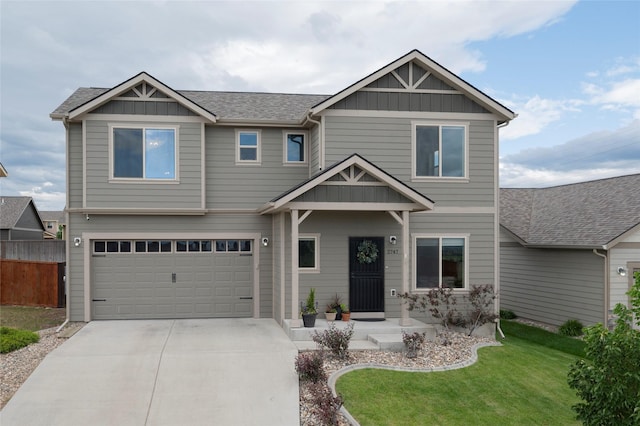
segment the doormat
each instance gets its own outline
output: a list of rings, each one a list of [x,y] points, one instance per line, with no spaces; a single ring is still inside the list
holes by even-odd
[[[352,318],[350,319],[354,321],[371,322],[380,322],[385,321],[385,318]]]

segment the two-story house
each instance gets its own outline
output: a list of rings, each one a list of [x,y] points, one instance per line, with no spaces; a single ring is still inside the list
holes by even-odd
[[[63,123],[66,131],[67,179],[68,273],[70,320],[139,318],[249,317],[298,322],[301,302],[314,287],[321,309],[336,293],[350,306],[353,318],[399,318],[406,324],[410,315],[395,295],[406,291],[423,292],[438,286],[450,286],[461,293],[474,284],[498,283],[498,129],[516,116],[513,112],[415,49],[332,96],[175,90],[144,72],[110,88],[79,88],[50,115]]]

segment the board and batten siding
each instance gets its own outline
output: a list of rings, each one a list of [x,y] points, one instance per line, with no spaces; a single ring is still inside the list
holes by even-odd
[[[307,297],[310,288],[316,288],[316,296],[321,312],[332,296],[337,293],[348,305],[349,285],[349,269],[348,238],[361,236],[382,237],[385,242],[384,252],[385,270],[385,317],[400,317],[400,299],[391,295],[391,289],[395,289],[400,294],[402,290],[402,228],[387,212],[340,212],[338,216],[333,212],[314,211],[300,226],[299,234],[320,234],[319,245],[320,256],[319,263],[319,272],[301,272],[299,283],[299,303]],[[469,254],[469,276],[467,280],[469,285],[495,284],[494,273],[494,249],[493,215],[415,213],[410,215],[410,234],[449,235],[468,234]],[[289,291],[286,296],[285,308],[287,319],[291,314],[291,296]],[[290,252],[290,244],[287,244],[285,270],[289,272],[291,267]],[[290,236],[290,215],[286,214],[285,227],[287,240]],[[421,320],[434,321],[431,317],[417,312],[411,315]],[[410,280],[414,281],[414,265],[410,259]],[[397,242],[394,246],[388,242],[391,235],[397,236]],[[286,289],[290,288],[290,276],[287,276]],[[413,251],[413,240],[409,248]]]
[[[495,190],[495,157],[494,122],[489,120],[417,120],[398,118],[327,116],[326,121],[326,162],[327,166],[340,161],[357,152],[365,158],[392,175],[433,200],[440,206],[454,206],[458,207],[479,206],[490,207],[494,206]],[[412,121],[432,122],[441,124],[460,122],[469,123],[468,148],[468,181],[456,181],[435,178],[427,181],[418,181],[412,182],[411,175],[412,147]]]
[[[124,234],[145,233],[157,235],[157,239],[162,239],[162,235],[168,233],[176,234],[185,233],[218,233],[228,235],[236,233],[254,233],[269,237],[272,231],[271,217],[252,214],[221,215],[209,214],[202,216],[133,216],[92,214],[88,222],[83,214],[71,213],[69,217],[69,226],[73,233],[69,235],[69,256],[67,262],[67,273],[71,299],[70,301],[71,321],[84,321],[84,273],[83,258],[85,245],[91,245],[90,241],[83,241],[81,247],[75,247],[72,242],[74,237],[82,236],[83,233],[105,233]],[[254,273],[260,273],[260,305],[259,310],[261,318],[272,318],[272,288],[272,247],[263,247],[259,240],[254,242],[253,251],[260,250],[260,269]]]
[[[137,122],[115,122],[88,120],[85,123],[86,145],[86,207],[93,208],[196,208],[202,208],[201,127],[201,123],[162,122],[163,126],[177,126],[177,133],[178,163],[176,173],[177,181],[130,182],[110,180],[109,124],[121,124],[134,127],[139,126],[153,127],[153,123]]]
[[[256,130],[260,132],[261,160],[260,164],[236,164],[236,128],[206,126],[206,208],[211,209],[257,209],[267,202],[308,178],[309,168],[307,164],[299,165],[283,164],[284,156],[283,151],[284,147],[283,128],[237,128],[244,130]]]
[[[512,310],[520,317],[555,325],[560,325],[570,319],[576,319],[582,322],[585,326],[604,321],[604,259],[594,254],[591,250],[526,248],[514,241],[508,242],[504,237],[500,249],[500,280],[501,284],[500,301],[501,309]]]

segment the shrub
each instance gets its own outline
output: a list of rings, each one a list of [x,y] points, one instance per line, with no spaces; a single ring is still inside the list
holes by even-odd
[[[640,273],[635,273],[635,284],[629,292],[632,309],[618,303],[613,312],[617,315],[616,325],[611,332],[600,323],[585,329],[586,355],[592,361],[578,360],[570,369],[568,376],[569,385],[583,401],[572,407],[577,414],[577,418],[587,426],[613,425],[628,426],[640,424],[640,345],[640,330],[633,329],[633,314],[640,314]],[[640,326],[640,316],[636,318],[636,323]]]
[[[500,318],[508,320],[515,319],[517,318],[517,316],[513,311],[509,310],[505,310],[501,309],[500,312]]]
[[[584,326],[579,320],[573,319],[569,319],[559,327],[558,332],[560,335],[572,337],[579,336],[583,335],[583,330]]]
[[[421,351],[425,340],[426,333],[422,333],[416,332],[409,334],[402,330],[402,336],[403,342],[405,346],[407,358],[416,358],[419,351]]]
[[[339,410],[343,403],[342,396],[334,396],[329,388],[323,383],[315,383],[309,388],[313,401],[313,405],[311,411],[319,422],[323,425],[337,425]]]
[[[39,342],[39,334],[29,331],[5,327],[0,327],[0,353],[6,353],[11,352],[29,345],[29,344]]]
[[[332,354],[334,356],[340,359],[344,359],[348,357],[348,349],[349,343],[354,332],[353,329],[354,325],[351,323],[341,330],[332,323],[328,329],[321,332],[315,331],[312,334],[312,340],[319,345],[329,350]]]
[[[323,382],[328,378],[324,369],[322,352],[315,352],[301,353],[296,357],[295,364],[295,368],[301,381],[309,381],[314,383]]]

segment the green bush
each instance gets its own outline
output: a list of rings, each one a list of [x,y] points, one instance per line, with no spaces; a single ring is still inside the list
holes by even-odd
[[[349,343],[354,333],[354,327],[353,323],[348,324],[345,328],[341,330],[332,323],[328,329],[321,332],[315,331],[312,334],[312,340],[317,344],[329,350],[333,356],[340,359],[344,359],[348,358],[348,349]]]
[[[6,353],[11,352],[29,345],[29,344],[39,342],[39,335],[33,332],[6,327],[0,327],[0,353]]]
[[[579,320],[573,319],[569,319],[559,327],[558,332],[560,335],[572,337],[579,336],[583,335],[583,330],[584,326]]]
[[[509,310],[505,310],[501,309],[500,312],[500,318],[503,319],[509,320],[517,318],[517,316],[513,311]]]

